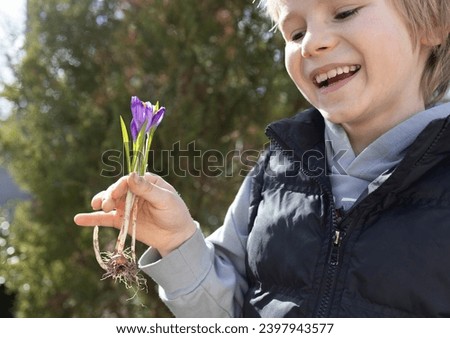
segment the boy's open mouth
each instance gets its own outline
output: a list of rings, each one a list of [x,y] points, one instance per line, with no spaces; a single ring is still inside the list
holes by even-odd
[[[352,76],[358,72],[362,67],[359,65],[353,65],[351,66],[340,66],[328,71],[325,73],[321,73],[314,76],[313,81],[315,85],[319,88],[327,87],[333,84]]]

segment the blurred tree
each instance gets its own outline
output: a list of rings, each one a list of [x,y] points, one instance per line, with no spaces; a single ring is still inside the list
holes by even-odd
[[[220,223],[243,178],[241,169],[248,170],[266,141],[263,135],[264,126],[271,120],[292,114],[305,103],[284,72],[280,37],[270,31],[270,21],[261,17],[252,1],[182,0],[28,0],[27,27],[24,57],[14,70],[18,81],[5,87],[2,95],[14,104],[13,114],[0,125],[0,154],[18,182],[33,195],[33,201],[19,204],[7,240],[14,253],[0,269],[0,275],[6,279],[6,287],[16,294],[15,315],[21,317],[98,317],[105,316],[138,317],[171,315],[156,296],[156,286],[149,280],[149,294],[140,293],[132,300],[126,301],[133,294],[109,280],[99,281],[102,273],[94,259],[91,240],[92,229],[79,229],[73,223],[73,214],[89,209],[91,196],[116,180],[122,173],[118,160],[111,160],[112,149],[121,150],[119,114],[129,120],[129,99],[134,94],[145,100],[159,100],[167,109],[166,117],[156,133],[149,168],[163,176],[176,187],[206,232],[214,230]],[[103,246],[111,245],[118,232],[103,228],[100,234]]]

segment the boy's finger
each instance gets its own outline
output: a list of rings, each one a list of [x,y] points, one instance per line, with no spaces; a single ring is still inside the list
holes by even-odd
[[[117,204],[120,199],[126,194],[127,188],[127,181],[126,177],[121,177],[118,181],[111,185],[101,197],[101,209],[106,212],[112,211],[117,208]]]
[[[89,213],[82,213],[75,215],[74,220],[75,223],[80,226],[94,226],[98,225],[102,226],[120,228],[120,219],[115,211],[113,212],[106,213],[102,211],[97,212]]]
[[[105,191],[101,191],[94,196],[91,201],[91,206],[93,210],[100,210],[102,205],[103,197],[105,193]]]
[[[125,177],[121,177],[117,182],[110,186],[109,191],[110,197],[116,200],[121,198],[126,195],[128,188],[128,176],[123,176]]]

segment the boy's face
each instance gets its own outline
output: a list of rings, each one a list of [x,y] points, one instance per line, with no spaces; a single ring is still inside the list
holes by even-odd
[[[340,123],[349,128],[356,128],[366,126],[382,130],[384,125],[396,124],[414,113],[424,109],[424,103],[420,90],[420,80],[427,56],[427,51],[421,46],[414,47],[406,26],[392,5],[389,0],[278,0],[280,12],[278,25],[286,42],[285,59],[287,71],[305,98],[322,113],[325,118],[335,123]]]

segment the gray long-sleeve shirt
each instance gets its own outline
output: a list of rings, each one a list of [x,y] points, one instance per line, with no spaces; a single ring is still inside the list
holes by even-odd
[[[246,279],[245,264],[245,256],[248,233],[247,229],[251,184],[251,177],[246,177],[227,213],[222,226],[205,240],[199,226],[191,238],[184,243],[178,248],[162,259],[156,250],[149,248],[139,260],[139,265],[142,270],[155,280],[159,287],[160,297],[173,313],[178,317],[236,317],[240,315],[244,295],[248,287]]]
[[[159,286],[160,297],[177,317],[240,317],[245,293],[248,287],[246,279],[245,263],[251,186],[251,177],[246,177],[226,215],[223,226],[205,239],[199,227],[193,236],[178,248],[162,259],[155,249],[149,248],[139,260],[139,267],[154,280]],[[386,169],[396,166],[404,155],[406,150],[428,123],[435,119],[447,117],[450,113],[450,102],[417,114],[388,131],[371,144],[356,157],[351,149],[347,149],[353,158],[345,163],[346,173],[340,173],[348,177],[338,178],[339,172],[334,172],[331,181],[337,202],[347,208],[351,206],[347,201],[354,201],[369,186],[369,194],[389,176],[383,175]],[[339,145],[339,149],[334,148],[334,152],[340,151],[344,145],[350,146],[347,136],[341,127],[327,125],[326,138]],[[361,186],[361,178],[366,172],[371,172],[371,177]],[[340,137],[342,142],[338,142],[336,137]]]

